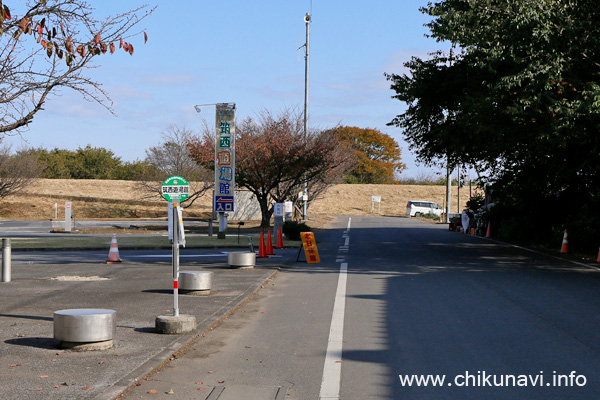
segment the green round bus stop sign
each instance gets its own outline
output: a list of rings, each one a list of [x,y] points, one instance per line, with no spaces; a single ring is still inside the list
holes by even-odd
[[[162,194],[165,199],[170,202],[183,202],[189,195],[189,184],[187,180],[180,176],[171,176],[164,181],[162,187]]]

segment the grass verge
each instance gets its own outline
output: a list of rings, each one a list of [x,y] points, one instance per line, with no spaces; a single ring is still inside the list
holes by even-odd
[[[109,249],[111,240],[111,236],[59,236],[55,237],[11,238],[11,246],[13,250],[42,250],[87,249]],[[247,235],[240,235],[238,244],[238,239],[237,235],[229,235],[224,239],[218,239],[216,235],[211,237],[207,236],[194,235],[186,237],[186,248],[248,248],[249,240]],[[124,235],[116,237],[119,249],[170,249],[172,246],[167,236],[159,235],[149,235],[137,236]],[[286,240],[284,238],[284,247],[298,247],[301,242]],[[251,236],[255,249],[258,249],[260,236],[257,234]]]

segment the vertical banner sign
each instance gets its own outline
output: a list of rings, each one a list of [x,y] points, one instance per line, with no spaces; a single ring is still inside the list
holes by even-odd
[[[215,187],[214,210],[217,212],[234,212],[235,165],[235,104],[231,103],[216,104],[216,130],[215,153]]]
[[[313,232],[302,232],[301,237],[304,250],[307,261],[307,263],[320,263],[320,259],[315,239]]]

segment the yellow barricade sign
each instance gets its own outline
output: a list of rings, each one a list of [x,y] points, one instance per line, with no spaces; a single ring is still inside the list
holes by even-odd
[[[301,235],[302,242],[307,262],[308,263],[320,263],[320,259],[315,239],[313,232],[302,232]]]

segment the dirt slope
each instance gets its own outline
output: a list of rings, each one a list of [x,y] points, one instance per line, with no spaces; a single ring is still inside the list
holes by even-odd
[[[57,206],[59,219],[64,216],[64,201],[72,201],[75,218],[165,218],[166,202],[159,198],[150,201],[142,198],[144,193],[131,181],[40,179],[34,182],[21,194],[0,201],[0,219],[51,219],[55,217],[55,202]],[[371,215],[371,196],[381,196],[381,215],[403,215],[406,210],[406,205],[409,200],[423,200],[434,201],[441,205],[445,205],[445,186],[397,185],[333,185],[325,195],[314,201],[308,212],[314,215]],[[211,196],[205,196],[185,211],[187,216],[209,216],[211,209]],[[463,209],[469,195],[469,187],[461,188],[461,207],[457,208],[457,188],[453,187],[452,213]]]

